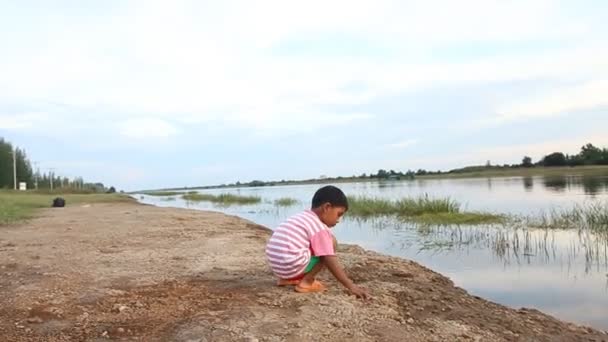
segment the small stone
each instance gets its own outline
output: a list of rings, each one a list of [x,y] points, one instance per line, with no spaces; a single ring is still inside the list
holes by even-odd
[[[117,329],[117,332],[122,334],[123,333],[125,332],[125,329],[121,327]]]
[[[409,324],[413,324],[414,323],[414,319],[412,318],[408,318],[406,322]]]
[[[104,337],[108,337],[109,335],[107,331],[104,331],[101,336]]]
[[[126,311],[129,310],[129,307],[125,305],[119,304],[115,304],[113,307],[112,311],[117,313],[121,313]]]
[[[36,316],[34,317],[28,318],[27,321],[29,323],[42,323],[43,321],[40,317]]]

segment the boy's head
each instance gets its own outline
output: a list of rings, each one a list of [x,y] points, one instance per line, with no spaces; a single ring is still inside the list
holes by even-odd
[[[338,188],[334,186],[325,186],[317,190],[312,199],[312,210],[317,214],[321,221],[329,227],[335,226],[339,221],[339,220],[348,209],[348,201],[344,193]]]

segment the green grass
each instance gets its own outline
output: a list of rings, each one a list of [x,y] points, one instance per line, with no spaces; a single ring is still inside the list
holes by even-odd
[[[152,196],[172,196],[181,195],[184,193],[182,192],[164,191],[144,191],[146,192],[141,192],[141,194]]]
[[[261,198],[256,196],[244,196],[229,194],[222,194],[218,195],[198,193],[187,193],[182,196],[182,198],[188,201],[198,202],[203,201],[211,202],[220,204],[225,205],[235,205],[256,204],[261,202]]]
[[[420,223],[431,224],[469,224],[498,223],[504,220],[503,216],[493,214],[476,212],[462,212],[460,203],[450,198],[431,198],[427,196],[422,196],[417,198],[405,198],[397,200],[391,200],[378,198],[360,197],[353,197],[349,199],[349,208],[348,215],[365,218],[379,216],[395,216]]]
[[[287,197],[283,197],[285,198],[280,198],[274,201],[275,206],[287,207],[295,205],[300,202],[299,201],[295,199]]]
[[[562,210],[554,209],[547,212],[543,212],[538,215],[524,218],[525,223],[529,226],[539,228],[562,229],[588,229],[594,231],[608,232],[608,201],[603,202],[594,202],[581,205],[576,205],[569,209]]]
[[[28,218],[35,216],[37,210],[41,208],[50,208],[55,197],[63,197],[66,201],[67,206],[89,203],[110,202],[130,202],[134,201],[131,197],[119,194],[75,194],[53,193],[26,192],[10,191],[0,191],[0,225],[5,225],[15,223]]]
[[[528,176],[557,176],[577,174],[590,176],[597,175],[608,175],[608,166],[602,165],[591,165],[589,166],[563,167],[544,167],[520,168],[484,168],[484,167],[465,169],[456,172],[450,173],[445,172],[441,174],[433,175],[416,176],[416,178],[423,179],[459,178],[493,177]]]

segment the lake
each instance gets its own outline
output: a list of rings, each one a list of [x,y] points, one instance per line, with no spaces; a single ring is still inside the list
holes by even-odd
[[[605,235],[575,230],[550,230],[529,228],[524,225],[513,226],[495,225],[455,226],[424,226],[388,217],[365,220],[349,218],[348,213],[333,231],[340,242],[360,245],[367,249],[412,260],[451,278],[455,284],[478,296],[515,308],[524,307],[535,308],[565,320],[608,330],[608,240]],[[449,197],[461,203],[465,211],[482,211],[523,216],[533,216],[545,212],[601,201],[608,202],[608,176],[565,175],[555,176],[442,179],[420,179],[400,181],[336,183],[348,196],[361,195],[393,199],[427,194],[431,197]],[[263,203],[252,205],[219,206],[208,202],[186,202],[178,196],[167,198],[144,195],[136,195],[141,202],[155,205],[219,211],[245,218],[272,229],[289,216],[309,207],[312,196],[321,185],[301,185],[203,190],[199,192],[215,194],[225,193],[260,196]],[[298,199],[298,204],[290,207],[277,207],[273,201],[283,197]]]

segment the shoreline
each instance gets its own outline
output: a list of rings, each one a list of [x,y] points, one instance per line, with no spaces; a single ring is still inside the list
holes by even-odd
[[[346,295],[340,285],[326,271],[321,278],[329,285],[329,291],[323,294],[301,295],[289,289],[276,287],[264,256],[264,244],[270,233],[268,229],[241,218],[216,212],[149,206],[136,203],[95,203],[88,206],[79,205],[60,209],[45,209],[34,219],[0,228],[0,261],[0,304],[0,335],[16,341],[112,338],[134,338],[147,341],[207,339],[212,340],[286,341],[295,340],[341,341],[351,339],[362,341],[440,341],[444,340],[479,341],[608,341],[608,333],[562,321],[532,309],[512,309],[469,294],[446,277],[412,261],[365,250],[357,245],[341,245],[338,251],[341,261],[354,281],[370,289],[374,299],[367,303]]]

